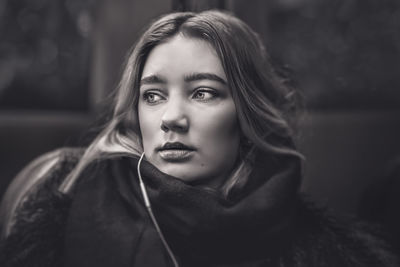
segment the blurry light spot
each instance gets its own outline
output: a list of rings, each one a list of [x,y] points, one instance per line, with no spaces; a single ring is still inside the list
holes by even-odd
[[[78,28],[83,37],[88,37],[92,28],[91,18],[90,17],[88,13],[89,12],[82,11],[84,12],[80,12],[80,13],[77,20]]]

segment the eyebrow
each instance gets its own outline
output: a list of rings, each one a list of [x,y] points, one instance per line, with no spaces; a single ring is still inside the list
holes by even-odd
[[[184,77],[184,81],[187,82],[191,82],[201,80],[210,80],[218,82],[224,85],[227,85],[227,82],[222,78],[215,74],[209,73],[191,73],[193,74],[185,75]]]
[[[224,85],[227,85],[227,82],[222,78],[215,74],[209,73],[192,73],[184,76],[184,81],[187,82],[192,82],[202,80],[210,80],[218,82]],[[140,80],[140,84],[142,85],[149,84],[163,84],[167,83],[167,80],[163,77],[159,75],[152,75],[144,77]]]
[[[148,84],[165,83],[167,83],[165,78],[162,77],[157,75],[149,75],[151,76],[147,76],[141,79],[140,82],[141,85]]]

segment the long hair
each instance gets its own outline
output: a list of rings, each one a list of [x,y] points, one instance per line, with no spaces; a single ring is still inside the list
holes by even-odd
[[[226,181],[222,189],[226,196],[234,188],[243,186],[247,180],[256,154],[260,152],[267,153],[272,158],[276,155],[285,155],[302,158],[301,154],[295,148],[292,129],[287,121],[293,109],[293,92],[290,87],[286,86],[271,64],[265,48],[257,34],[244,22],[230,14],[219,11],[205,11],[200,13],[182,12],[165,15],[154,22],[144,32],[129,56],[114,100],[112,117],[105,127],[88,147],[81,160],[60,187],[61,192],[69,192],[78,176],[88,164],[97,159],[106,158],[123,155],[134,156],[140,155],[143,151],[137,111],[141,75],[148,56],[154,47],[169,40],[177,34],[181,34],[188,38],[196,38],[208,42],[215,50],[222,64],[237,112],[237,117],[241,131],[240,158],[237,165],[231,175]]]

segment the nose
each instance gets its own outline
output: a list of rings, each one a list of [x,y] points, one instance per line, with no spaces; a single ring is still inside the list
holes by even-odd
[[[187,132],[189,128],[189,121],[187,115],[186,115],[182,106],[174,101],[167,104],[166,110],[165,110],[161,119],[161,127],[162,131],[166,132],[171,131],[182,133]]]

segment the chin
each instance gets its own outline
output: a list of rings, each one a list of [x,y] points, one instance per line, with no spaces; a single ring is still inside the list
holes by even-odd
[[[204,173],[200,173],[195,170],[195,167],[191,166],[177,166],[177,164],[172,164],[172,166],[163,166],[159,168],[159,170],[169,175],[189,183],[201,183],[201,181],[207,180],[208,175]]]
[[[178,166],[174,165],[176,166],[164,166],[160,168],[161,171],[169,175],[185,181],[190,181],[196,179],[194,176],[192,171],[188,171],[191,169],[188,167]]]

